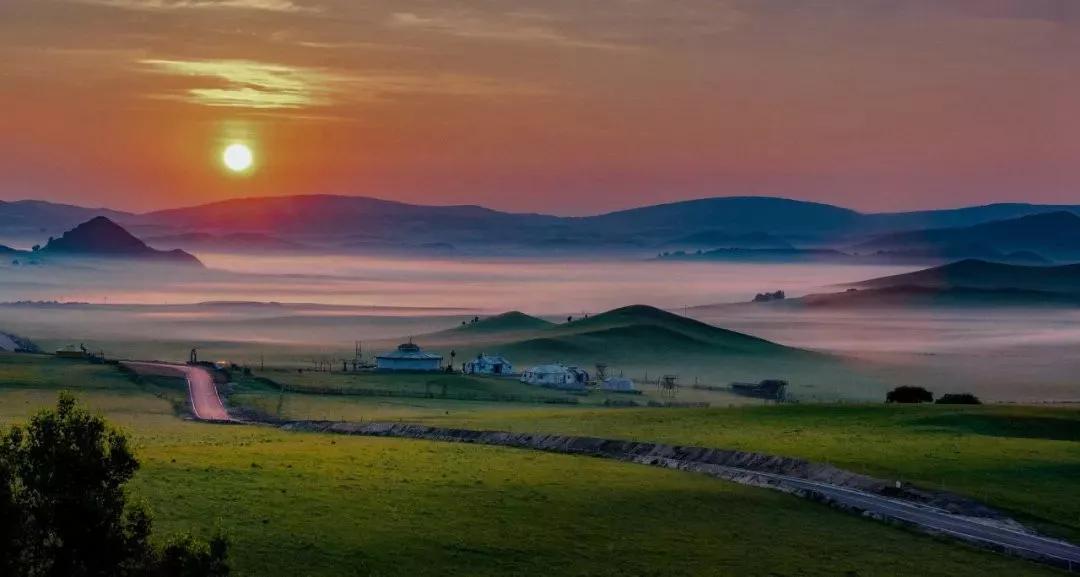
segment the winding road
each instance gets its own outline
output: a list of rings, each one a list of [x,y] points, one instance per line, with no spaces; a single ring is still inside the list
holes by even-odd
[[[158,374],[168,376],[176,376],[183,375],[187,380],[190,404],[195,418],[199,420],[214,422],[227,422],[232,421],[219,396],[212,375],[204,368],[197,366],[147,362],[125,362],[124,364],[130,367],[137,372],[145,374]]]
[[[844,507],[912,526],[924,532],[947,535],[989,549],[1006,551],[1012,554],[1033,559],[1071,571],[1080,571],[1080,546],[1009,528],[983,519],[953,514],[943,509],[840,486],[790,476],[708,464],[685,466],[686,463],[662,460],[656,464],[666,467],[691,470],[724,478],[742,477],[745,483],[798,491],[825,498]]]

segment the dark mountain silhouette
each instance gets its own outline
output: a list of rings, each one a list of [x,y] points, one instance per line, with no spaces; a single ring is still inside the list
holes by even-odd
[[[183,264],[202,265],[194,256],[181,250],[159,251],[152,248],[106,217],[99,216],[87,221],[64,233],[61,237],[49,240],[45,246],[39,250],[39,254],[54,255],[72,255],[138,259]]]
[[[775,234],[799,234],[843,231],[857,227],[862,214],[851,210],[825,204],[770,197],[719,197],[648,206],[579,219],[587,222],[588,226],[606,230],[618,230],[661,231],[665,234],[689,233],[701,229],[719,229],[736,234],[767,232]]]
[[[1080,216],[1072,212],[1057,211],[957,228],[933,229],[887,234],[855,246],[856,252],[921,251],[927,253],[938,253],[954,257],[972,257],[995,258],[993,253],[1005,253],[1021,251],[1062,258],[1080,255]]]
[[[944,307],[1006,307],[1010,306],[1029,307],[1037,306],[1070,307],[1080,306],[1080,294],[1018,289],[993,289],[957,287],[891,286],[880,288],[863,289],[827,294],[813,294],[784,302],[782,306],[795,307],[824,308]]]
[[[587,217],[565,217],[501,212],[478,206],[424,206],[364,197],[315,195],[235,199],[201,206],[154,212],[136,217],[136,223],[190,231],[226,230],[284,235],[356,235],[360,230],[366,240],[419,243],[437,241],[457,244],[510,243],[541,248],[603,248],[626,249],[668,245],[675,240],[703,244],[702,248],[719,248],[730,242],[763,242],[748,235],[768,235],[781,242],[793,239],[835,240],[932,226],[973,225],[998,219],[1060,209],[1073,210],[1078,207],[1044,207],[1022,204],[1004,204],[949,210],[875,214],[865,214],[832,205],[771,197],[718,197],[647,206]],[[739,244],[743,248],[785,248]],[[721,243],[710,247],[710,236]]]
[[[429,236],[435,230],[452,231],[457,236],[507,235],[516,227],[537,224],[557,224],[561,219],[551,216],[503,213],[478,206],[423,206],[364,197],[321,195],[270,197],[235,199],[194,207],[153,212],[139,217],[139,223],[163,225],[191,231],[220,231],[307,234],[319,235],[338,234],[355,235],[359,230],[371,239],[408,238],[415,235]]]
[[[1042,205],[1023,203],[996,203],[992,204],[951,209],[869,214],[865,215],[864,225],[867,229],[882,232],[937,228],[950,228],[965,227],[988,222],[1018,218],[1024,216],[1049,212],[1062,211],[1080,213],[1080,205]]]
[[[946,265],[905,274],[884,277],[853,283],[849,286],[866,288],[915,287],[941,289],[958,288],[1029,291],[1076,294],[1080,293],[1080,264],[1059,266],[1032,266],[997,263],[974,259],[969,259]]]
[[[214,235],[256,233],[303,245],[356,246],[358,250],[431,246],[434,242],[461,248],[490,249],[502,246],[540,251],[565,250],[648,251],[686,241],[686,248],[788,248],[780,243],[838,247],[872,235],[927,228],[962,227],[1049,211],[1077,211],[1079,207],[1000,204],[958,209],[896,213],[866,214],[831,205],[780,198],[739,196],[698,199],[630,209],[592,216],[578,217],[507,213],[476,206],[426,206],[355,196],[310,195],[300,196],[245,198],[139,215],[31,201],[0,203],[0,229],[7,233],[30,230],[54,232],[60,223],[64,229],[99,213],[143,235],[156,237],[202,233]],[[769,236],[779,244],[772,246],[760,246]],[[1040,251],[1032,246],[1014,249]],[[755,241],[751,235],[767,235]]]
[[[36,236],[41,234],[58,233],[71,228],[96,216],[105,216],[115,220],[121,220],[133,216],[127,213],[104,208],[92,208],[34,200],[0,201],[0,228],[11,233],[31,233]]]

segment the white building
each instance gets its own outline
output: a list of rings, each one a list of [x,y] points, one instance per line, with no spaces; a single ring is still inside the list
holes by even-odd
[[[588,372],[576,367],[568,367],[558,363],[535,366],[525,371],[520,378],[521,382],[529,384],[561,389],[583,390],[589,378]]]
[[[398,346],[395,351],[381,355],[376,356],[376,366],[378,370],[397,371],[437,371],[441,370],[442,356],[437,354],[424,351],[418,346],[410,342]]]
[[[507,375],[513,373],[513,365],[502,356],[492,355],[490,356],[482,353],[475,358],[465,363],[462,371],[467,374],[496,375]]]

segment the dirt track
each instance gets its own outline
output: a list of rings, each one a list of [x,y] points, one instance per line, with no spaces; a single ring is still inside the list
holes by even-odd
[[[194,416],[200,420],[216,422],[232,421],[219,396],[212,377],[206,369],[197,366],[175,365],[162,363],[128,362],[124,364],[141,374],[157,374],[167,376],[184,376],[188,382],[189,398]]]

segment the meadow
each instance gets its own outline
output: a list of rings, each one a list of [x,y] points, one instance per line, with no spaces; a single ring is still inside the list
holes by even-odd
[[[808,404],[778,405],[732,396],[732,403],[710,408],[612,408],[586,404],[574,406],[465,402],[448,399],[383,398],[279,393],[251,386],[234,395],[231,402],[289,419],[368,421],[399,421],[478,429],[541,432],[628,439],[756,451],[829,463],[854,471],[956,492],[986,501],[1052,533],[1074,538],[1080,537],[1080,502],[1076,498],[1080,476],[1080,408],[1069,406],[988,405],[984,406],[887,406],[883,404]]]
[[[779,493],[721,482],[706,477],[603,460],[490,447],[290,433],[262,426],[200,424],[177,419],[169,395],[177,392],[169,382],[136,383],[109,366],[83,364],[44,357],[0,354],[0,423],[14,423],[54,401],[57,390],[71,389],[94,410],[101,412],[131,435],[143,465],[131,488],[132,495],[149,503],[161,533],[187,529],[205,535],[219,525],[232,538],[234,567],[237,575],[716,575],[1054,575],[1053,570],[869,521]],[[626,423],[656,415],[650,434],[664,432],[664,418],[695,414],[659,408],[655,412],[566,408],[562,418],[584,417],[578,426],[608,426],[626,414]],[[557,411],[505,414],[493,405],[471,422],[497,424],[502,417],[524,425],[568,427],[550,419]]]

